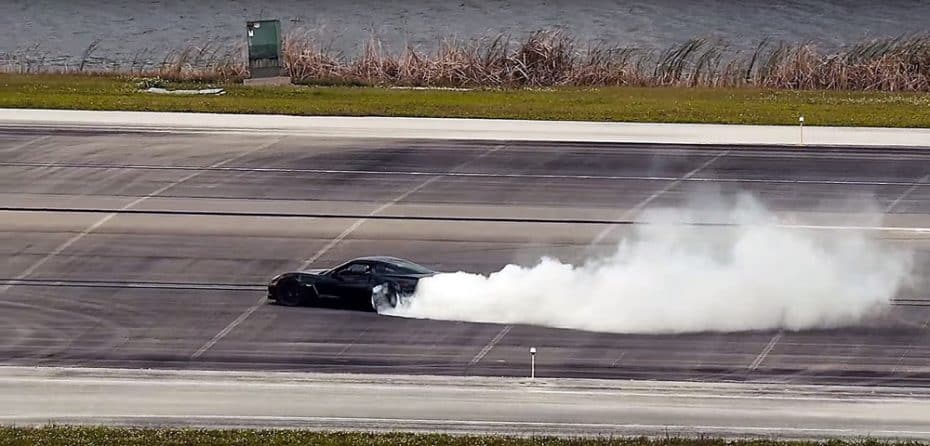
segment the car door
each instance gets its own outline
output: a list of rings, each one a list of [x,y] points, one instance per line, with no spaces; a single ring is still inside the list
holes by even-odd
[[[314,280],[313,284],[320,298],[329,299],[337,299],[339,281],[335,278],[344,267],[333,272],[317,276]]]
[[[372,275],[371,266],[366,263],[352,263],[334,273],[333,293],[343,299],[354,302],[367,302],[371,299]]]

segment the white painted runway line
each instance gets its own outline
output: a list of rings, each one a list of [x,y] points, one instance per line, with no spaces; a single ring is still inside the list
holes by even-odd
[[[242,323],[262,305],[266,303],[267,297],[262,295],[255,304],[251,306],[242,313],[235,319],[222,329],[208,341],[191,354],[191,358],[192,360],[200,358],[202,355]]]
[[[916,181],[912,183],[910,187],[901,194],[891,203],[886,207],[885,212],[887,214],[892,212],[893,210],[901,201],[905,199],[914,191],[919,187],[927,184],[930,179],[930,175],[925,175],[925,176]]]
[[[157,166],[153,165],[91,165],[68,163],[0,163],[0,167],[80,168],[93,169],[181,170],[195,170],[225,172],[286,173],[324,175],[395,176],[416,176],[459,178],[524,179],[557,180],[636,181],[668,181],[704,183],[786,184],[809,185],[872,186],[891,186],[930,187],[927,181],[892,181],[848,180],[730,177],[723,178],[711,177],[701,177],[694,174],[681,177],[654,175],[600,175],[505,173],[483,172],[456,172],[380,170],[327,169],[236,167]]]
[[[506,146],[500,145],[485,151],[477,157],[460,164],[452,168],[448,172],[436,174],[425,181],[397,196],[368,213],[366,217],[359,218],[322,248],[302,263],[296,270],[304,270],[308,268],[362,225],[367,222],[369,218],[380,214],[386,210],[433,183],[473,162],[503,149]]]
[[[661,189],[655,192],[645,199],[639,202],[633,207],[622,214],[618,219],[621,220],[629,220],[644,209],[650,204],[667,192],[673,189],[686,180],[694,176],[724,157],[731,152],[727,150],[718,153],[700,165],[671,182]],[[617,225],[608,225],[594,237],[588,245],[588,249],[601,243],[612,231],[616,229]]]
[[[18,280],[25,279],[48,262],[85,237],[119,215],[119,213],[109,213],[58,246],[48,254],[32,264],[12,280]],[[161,187],[150,193],[134,200],[119,208],[119,212],[131,209],[147,200],[155,197],[202,174],[204,171],[195,171],[179,179]],[[275,137],[269,141],[245,152],[212,164],[211,167],[219,167],[264,149],[279,142],[283,137]],[[12,285],[8,284],[0,286],[0,295],[9,290]]]
[[[302,262],[297,271],[306,270],[360,227],[371,217],[376,216],[410,196],[442,178],[444,174],[439,174],[428,179],[388,201],[371,211],[364,217],[357,219],[344,230],[311,256]],[[262,296],[257,302],[248,308],[213,337],[191,355],[191,359],[198,359],[243,322],[263,305],[267,302],[267,296]],[[450,172],[458,170],[477,160],[503,149],[505,145],[498,145],[487,150],[478,156],[452,168]]]

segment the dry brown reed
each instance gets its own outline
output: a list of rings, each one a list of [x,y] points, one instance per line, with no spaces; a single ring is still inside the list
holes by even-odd
[[[533,32],[518,40],[505,35],[471,40],[443,39],[433,51],[426,52],[409,45],[394,54],[376,37],[369,38],[357,56],[349,57],[326,46],[318,35],[308,31],[292,31],[285,37],[283,51],[285,69],[296,83],[310,84],[488,88],[531,88],[569,86],[586,87],[609,86],[752,87],[780,89],[870,90],[889,91],[930,91],[930,34],[865,41],[828,53],[809,43],[776,43],[764,41],[752,50],[737,50],[723,42],[700,38],[692,39],[661,51],[579,42],[562,29],[546,29]],[[185,81],[237,81],[249,76],[242,45],[231,47],[211,41],[170,52],[158,62],[152,62],[151,54],[142,50],[133,59],[129,67],[102,64],[92,58],[100,42],[94,42],[84,54],[78,66],[58,66],[57,71],[76,72],[117,72]],[[7,71],[32,72],[53,71],[42,58],[20,52],[1,59],[0,64]]]
[[[662,51],[580,44],[563,30],[539,30],[518,41],[503,35],[468,42],[444,39],[433,53],[425,53],[408,46],[395,55],[384,49],[382,42],[371,37],[358,58],[348,58],[322,47],[308,34],[289,36],[284,51],[287,70],[296,82],[317,84],[326,83],[395,86],[464,87],[649,86],[706,87],[757,87],[783,89],[871,90],[890,91],[930,91],[930,36],[923,35],[873,40],[856,44],[833,53],[821,52],[815,45],[762,42],[752,51],[737,51],[722,42],[705,39],[692,39]]]

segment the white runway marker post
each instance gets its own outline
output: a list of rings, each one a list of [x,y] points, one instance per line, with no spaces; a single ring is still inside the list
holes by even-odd
[[[804,133],[803,135],[804,129],[804,117],[800,115],[799,119],[800,139],[800,145],[804,146]]]
[[[535,380],[535,360],[536,348],[531,346],[530,350],[531,362],[531,379]]]

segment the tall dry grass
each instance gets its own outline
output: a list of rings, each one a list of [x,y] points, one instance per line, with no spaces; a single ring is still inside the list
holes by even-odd
[[[517,40],[503,35],[470,41],[442,40],[435,51],[426,53],[409,46],[395,54],[387,51],[378,39],[369,39],[359,57],[349,58],[323,47],[309,33],[289,35],[284,48],[286,67],[295,81],[303,83],[332,83],[393,86],[487,87],[622,86],[739,87],[745,86],[785,89],[871,90],[892,91],[930,91],[930,34],[862,42],[832,53],[820,51],[814,44],[761,42],[753,51],[738,51],[722,42],[705,39],[692,39],[661,51],[580,43],[562,30],[539,30]]]
[[[535,31],[521,38],[502,35],[472,40],[444,39],[431,51],[422,51],[409,45],[394,53],[375,36],[364,42],[358,55],[348,56],[332,49],[318,33],[294,30],[285,37],[283,50],[285,70],[297,83],[355,85],[502,88],[581,86],[759,87],[781,89],[871,90],[890,91],[930,91],[930,35],[918,35],[861,42],[833,52],[826,52],[809,43],[781,43],[764,41],[752,50],[737,50],[722,42],[700,38],[692,39],[662,50],[637,48],[580,42],[561,29]],[[172,51],[157,61],[146,51],[139,51],[128,66],[93,59],[100,42],[93,42],[77,66],[57,66],[59,72],[116,72],[186,81],[236,81],[248,76],[244,47],[211,42]],[[0,67],[7,71],[38,72],[54,70],[47,60],[26,51],[0,57]]]

